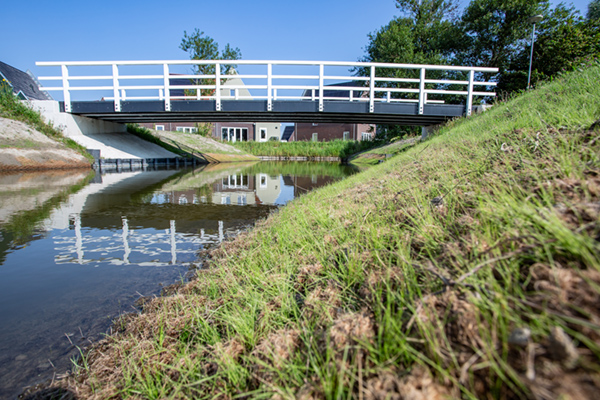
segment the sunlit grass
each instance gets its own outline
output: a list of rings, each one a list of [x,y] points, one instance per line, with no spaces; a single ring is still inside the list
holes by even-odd
[[[244,151],[257,156],[282,157],[338,157],[344,159],[355,153],[371,148],[382,143],[370,141],[355,141],[333,140],[335,141],[323,142],[302,141],[288,142],[269,141],[267,142],[252,142],[254,141],[232,143],[234,146]]]

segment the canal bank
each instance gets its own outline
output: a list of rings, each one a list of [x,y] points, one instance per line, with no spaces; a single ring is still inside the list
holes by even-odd
[[[600,173],[599,108],[600,64],[582,72],[572,73],[470,119],[457,120],[440,129],[434,137],[365,172],[302,197],[232,241],[228,241],[211,253],[210,267],[198,271],[198,278],[181,288],[175,295],[150,301],[141,315],[123,322],[119,332],[93,346],[70,376],[54,385],[56,392],[76,394],[80,398],[140,397],[145,398],[196,398],[245,396],[281,398],[407,398],[516,398],[562,397],[593,398],[599,389],[600,319],[600,257],[598,235]]]

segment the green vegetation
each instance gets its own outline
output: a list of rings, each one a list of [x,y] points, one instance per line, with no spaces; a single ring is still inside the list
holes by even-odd
[[[25,105],[13,93],[11,88],[7,85],[1,83],[0,88],[0,117],[11,119],[23,122],[34,128],[38,131],[53,139],[69,148],[74,150],[85,156],[92,163],[94,158],[87,152],[85,148],[71,139],[64,137],[60,131],[44,122],[39,112],[33,110]],[[24,141],[23,146],[26,148],[32,148],[32,144]]]
[[[476,116],[455,121],[440,130],[436,136],[367,171],[303,196],[240,236],[210,254],[210,266],[172,296],[155,299],[145,305],[143,314],[123,318],[117,332],[86,354],[84,367],[60,383],[82,398],[339,398],[480,398],[593,398],[600,388],[600,312],[600,207],[600,64],[582,72],[570,74]]]
[[[219,50],[219,44],[212,38],[196,28],[192,33],[188,35],[187,31],[184,31],[184,36],[180,44],[179,48],[184,51],[188,52],[191,60],[237,60],[241,59],[241,52],[239,48],[232,48],[228,42],[222,50]],[[205,65],[193,65],[192,70],[193,74],[198,75],[215,75],[215,64],[207,64]],[[220,72],[223,76],[235,71],[237,64],[222,64],[220,68]],[[215,85],[215,78],[209,79],[190,79],[191,83],[197,85]],[[201,96],[212,95],[215,89],[201,89]],[[186,90],[186,95],[196,95],[196,90]]]
[[[339,157],[344,159],[355,153],[363,151],[382,143],[375,141],[351,141],[336,140],[328,142],[316,142],[308,141],[286,142],[271,141],[265,142],[237,142],[232,145],[244,151],[257,156],[286,157]]]
[[[389,156],[393,156],[405,151],[419,142],[420,138],[416,137],[401,140],[397,140],[385,145],[368,150],[364,152],[353,155],[348,161],[352,164],[359,165],[374,165],[386,160]]]
[[[529,21],[530,17],[539,14],[545,18],[536,25],[536,33],[531,81],[533,86],[557,77],[560,73],[587,66],[595,59],[600,58],[600,21],[597,17],[598,1],[590,2],[586,19],[573,7],[560,3],[552,7],[548,0],[472,0],[461,9],[459,0],[395,0],[400,16],[393,19],[387,24],[369,35],[362,61],[399,63],[459,65],[468,65],[499,68],[498,74],[486,73],[477,74],[479,79],[498,82],[495,92],[503,99],[526,89],[531,45],[532,25]],[[403,78],[418,78],[419,71],[379,68],[376,76]],[[388,126],[378,131],[381,136],[389,138],[417,132],[408,127],[398,126]],[[442,79],[467,80],[467,73],[427,71],[427,79]],[[428,98],[455,104],[465,104],[465,96],[433,94]],[[427,84],[426,89],[465,90],[465,85]],[[415,87],[407,83],[378,82],[387,87]],[[368,77],[370,70],[358,68],[356,74]],[[394,95],[415,99],[416,95],[398,93]],[[476,98],[476,102],[490,100],[485,98]]]
[[[363,61],[485,66],[499,68],[499,74],[483,74],[486,80],[498,80],[498,92],[511,93],[526,89],[531,40],[532,25],[528,17],[539,14],[545,18],[537,26],[537,36],[534,52],[532,76],[533,83],[549,80],[560,72],[578,67],[583,60],[600,56],[600,20],[594,16],[597,3],[590,3],[587,18],[582,17],[575,8],[561,3],[551,8],[549,0],[473,0],[459,13],[459,2],[455,0],[395,0],[402,15],[370,35]],[[384,69],[379,74],[389,76],[418,78],[418,71],[388,70]],[[465,99],[445,96],[439,98],[452,102]],[[428,79],[439,79],[439,73],[432,72]],[[454,78],[465,79],[465,74],[456,73]],[[359,70],[359,75],[369,75],[367,70]]]

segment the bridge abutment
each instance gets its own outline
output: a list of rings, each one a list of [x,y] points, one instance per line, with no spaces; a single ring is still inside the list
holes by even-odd
[[[111,132],[112,133],[123,133],[127,132],[127,128],[125,124],[112,122],[75,115],[60,111],[60,102],[51,100],[30,100],[28,102],[34,110],[39,111],[45,121],[63,132],[64,136],[68,137],[76,141],[78,136],[85,135],[91,135]]]
[[[155,144],[144,140],[127,132],[126,124],[97,119],[61,112],[59,101],[29,101],[30,107],[39,112],[45,121],[63,132],[64,136],[73,140],[85,148],[94,151],[97,158],[110,159],[151,159],[174,158],[180,157]]]

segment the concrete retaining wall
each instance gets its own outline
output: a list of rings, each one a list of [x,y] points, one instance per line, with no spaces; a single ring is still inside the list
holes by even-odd
[[[62,131],[64,135],[75,140],[78,135],[87,135],[111,132],[127,132],[126,125],[100,120],[77,116],[68,113],[60,112],[59,101],[50,101],[30,100],[29,102],[34,110],[39,111],[46,121],[51,124],[56,128]]]
[[[63,132],[64,136],[68,137],[89,150],[99,150],[101,158],[120,159],[141,159],[172,158],[179,157],[177,154],[170,152],[155,144],[128,133],[126,125],[74,115],[68,113],[60,112],[59,101],[28,101],[33,109],[40,112],[45,121]]]

